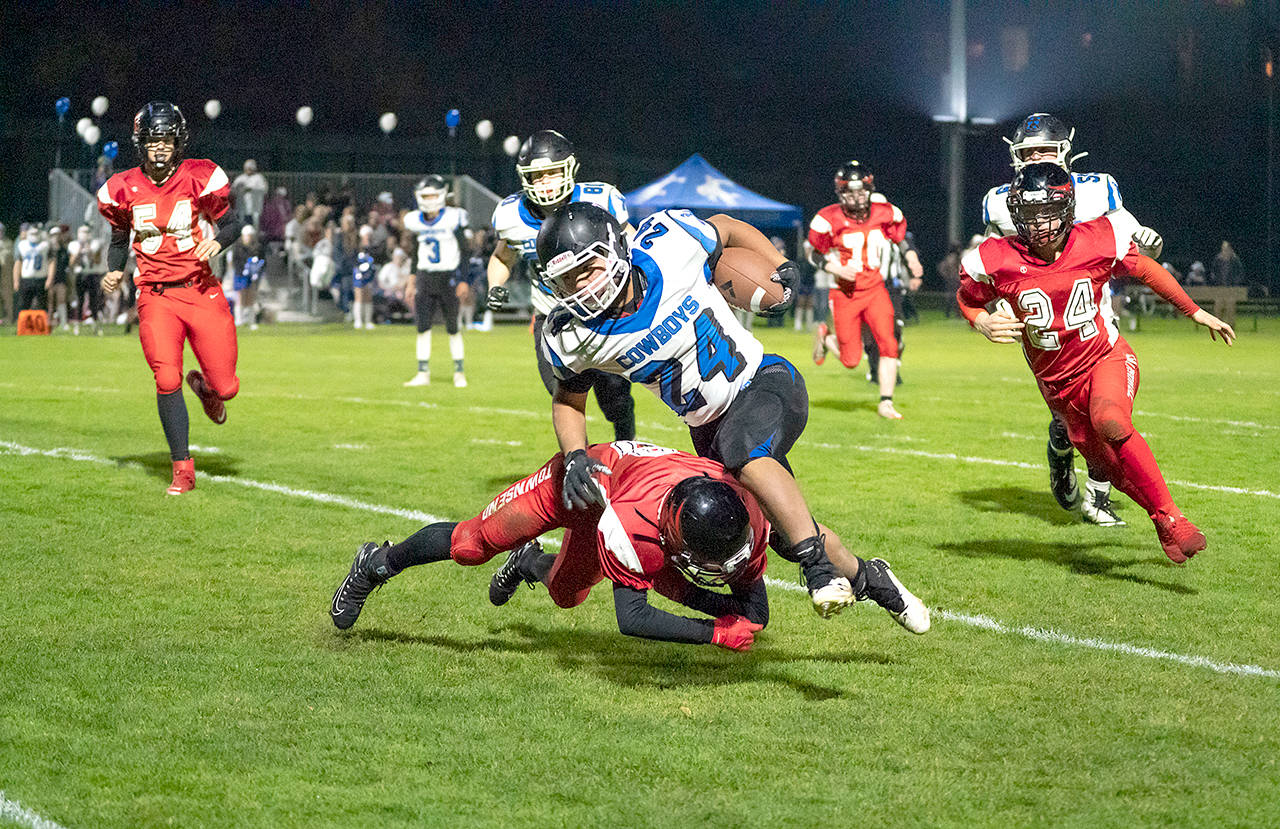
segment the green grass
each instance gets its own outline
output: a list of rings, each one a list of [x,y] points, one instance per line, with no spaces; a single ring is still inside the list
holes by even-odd
[[[936,610],[932,632],[912,638],[877,609],[860,606],[829,622],[815,617],[803,595],[775,588],[772,621],[750,654],[631,640],[617,633],[607,589],[570,612],[555,608],[541,589],[494,609],[485,598],[491,570],[440,564],[409,571],[375,594],[352,632],[336,633],[325,610],[360,541],[408,536],[418,521],[236,484],[247,479],[455,519],[471,516],[506,484],[536,469],[556,448],[526,329],[467,335],[469,389],[451,388],[443,336],[437,332],[435,386],[402,389],[414,366],[409,328],[275,327],[241,337],[241,392],[224,427],[210,425],[189,393],[194,445],[199,488],[181,499],[164,496],[169,470],[151,380],[135,336],[0,338],[0,621],[0,786],[5,796],[66,827],[223,826],[1199,826],[1280,824],[1280,680],[993,632],[936,612],[980,614],[1002,622],[1278,671],[1277,498],[1170,485],[1176,500],[1209,536],[1209,550],[1181,568],[1168,564],[1141,509],[1118,495],[1125,529],[1085,527],[1053,505],[1042,464],[1047,413],[1017,348],[992,346],[957,323],[934,318],[909,330],[898,424],[874,416],[875,393],[858,372],[808,361],[809,338],[782,329],[757,329],[767,348],[791,357],[809,381],[811,420],[791,460],[816,513],[860,553],[886,556],[906,583]],[[1186,321],[1153,320],[1129,338],[1142,364],[1137,421],[1170,481],[1280,491],[1280,322],[1243,320],[1235,349],[1212,343]],[[636,389],[641,438],[688,449],[687,434],[645,389]],[[106,462],[18,452],[70,448]],[[769,575],[794,582],[795,569],[775,560]],[[592,435],[610,436],[596,411]]]

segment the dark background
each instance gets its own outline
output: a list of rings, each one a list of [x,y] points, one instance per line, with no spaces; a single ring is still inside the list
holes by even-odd
[[[879,187],[904,210],[928,262],[945,252],[946,206],[943,131],[930,117],[945,112],[950,5],[936,0],[877,3],[560,2],[537,3],[132,3],[92,8],[73,3],[6,4],[0,23],[0,221],[43,220],[58,128],[52,102],[65,94],[73,104],[63,129],[64,166],[90,166],[94,157],[73,131],[95,94],[111,99],[101,137],[121,142],[117,169],[136,163],[128,139],[131,114],[148,99],[171,99],[184,108],[193,138],[188,155],[212,157],[234,174],[245,157],[255,157],[263,169],[423,172],[456,166],[501,191],[516,186],[501,139],[556,127],[578,144],[583,179],[607,178],[626,192],[660,175],[696,151],[737,181],[770,197],[803,205],[807,214],[832,201],[831,172],[853,156],[874,167]],[[1276,264],[1266,268],[1268,82],[1264,51],[1280,52],[1280,0],[1179,0],[1137,3],[973,0],[968,5],[969,115],[997,119],[999,125],[968,139],[965,234],[979,231],[982,192],[1011,175],[1003,136],[1028,112],[1047,109],[1077,127],[1076,148],[1091,153],[1075,169],[1113,173],[1131,212],[1166,236],[1165,256],[1183,268],[1192,259],[1210,260],[1224,238],[1236,245],[1250,282],[1280,289]],[[442,118],[454,106],[464,115],[456,146],[450,144]],[[376,123],[383,111],[396,111],[400,126],[388,138]],[[496,136],[484,146],[473,130],[483,117],[493,120]],[[293,121],[296,108],[313,106],[316,120],[305,132]],[[202,113],[206,98],[220,99],[223,114],[212,123]]]

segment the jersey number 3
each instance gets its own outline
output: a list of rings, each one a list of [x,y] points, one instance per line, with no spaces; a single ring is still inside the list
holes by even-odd
[[[1040,288],[1027,289],[1018,294],[1018,305],[1025,314],[1026,336],[1033,347],[1045,351],[1053,351],[1061,348],[1059,333],[1053,329],[1055,313],[1050,297]],[[1099,330],[1095,321],[1098,309],[1093,297],[1091,280],[1086,278],[1074,281],[1063,316],[1063,329],[1077,331],[1081,341],[1087,341],[1097,335]]]

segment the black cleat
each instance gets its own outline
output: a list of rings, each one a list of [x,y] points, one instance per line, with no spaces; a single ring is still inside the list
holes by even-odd
[[[385,550],[390,546],[388,541],[380,545],[370,542],[362,545],[358,551],[349,572],[334,594],[330,610],[331,619],[336,627],[343,630],[350,628],[357,620],[365,602],[372,591],[386,582],[390,577],[386,562]]]
[[[1074,468],[1074,450],[1062,456],[1054,448],[1051,441],[1047,446],[1047,454],[1051,491],[1061,508],[1065,510],[1073,510],[1080,504],[1081,496]]]
[[[522,566],[534,556],[542,554],[540,543],[535,539],[524,544],[511,552],[507,560],[492,577],[489,588],[489,599],[494,606],[502,606],[512,598],[522,582],[527,583],[532,590],[539,580],[528,573],[528,569]]]
[[[928,631],[931,625],[930,614],[926,605],[902,585],[885,560],[877,557],[864,561],[865,579],[857,579],[863,586],[863,592],[856,597],[858,601],[871,600],[887,611],[902,627],[915,634],[922,634]]]

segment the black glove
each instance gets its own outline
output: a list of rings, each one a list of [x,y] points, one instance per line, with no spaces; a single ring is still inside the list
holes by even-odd
[[[602,507],[606,504],[603,494],[592,477],[594,473],[611,474],[611,470],[606,466],[589,457],[584,449],[571,451],[565,458],[565,469],[562,487],[562,497],[565,508],[571,510],[585,510],[594,505]]]
[[[494,311],[499,311],[508,303],[510,296],[510,291],[503,285],[495,285],[490,287],[488,291],[486,305],[489,310]]]
[[[783,286],[783,298],[781,302],[766,311],[761,313],[765,316],[781,316],[791,309],[794,303],[794,289],[800,278],[800,272],[798,267],[794,262],[787,260],[776,268],[770,280]]]

